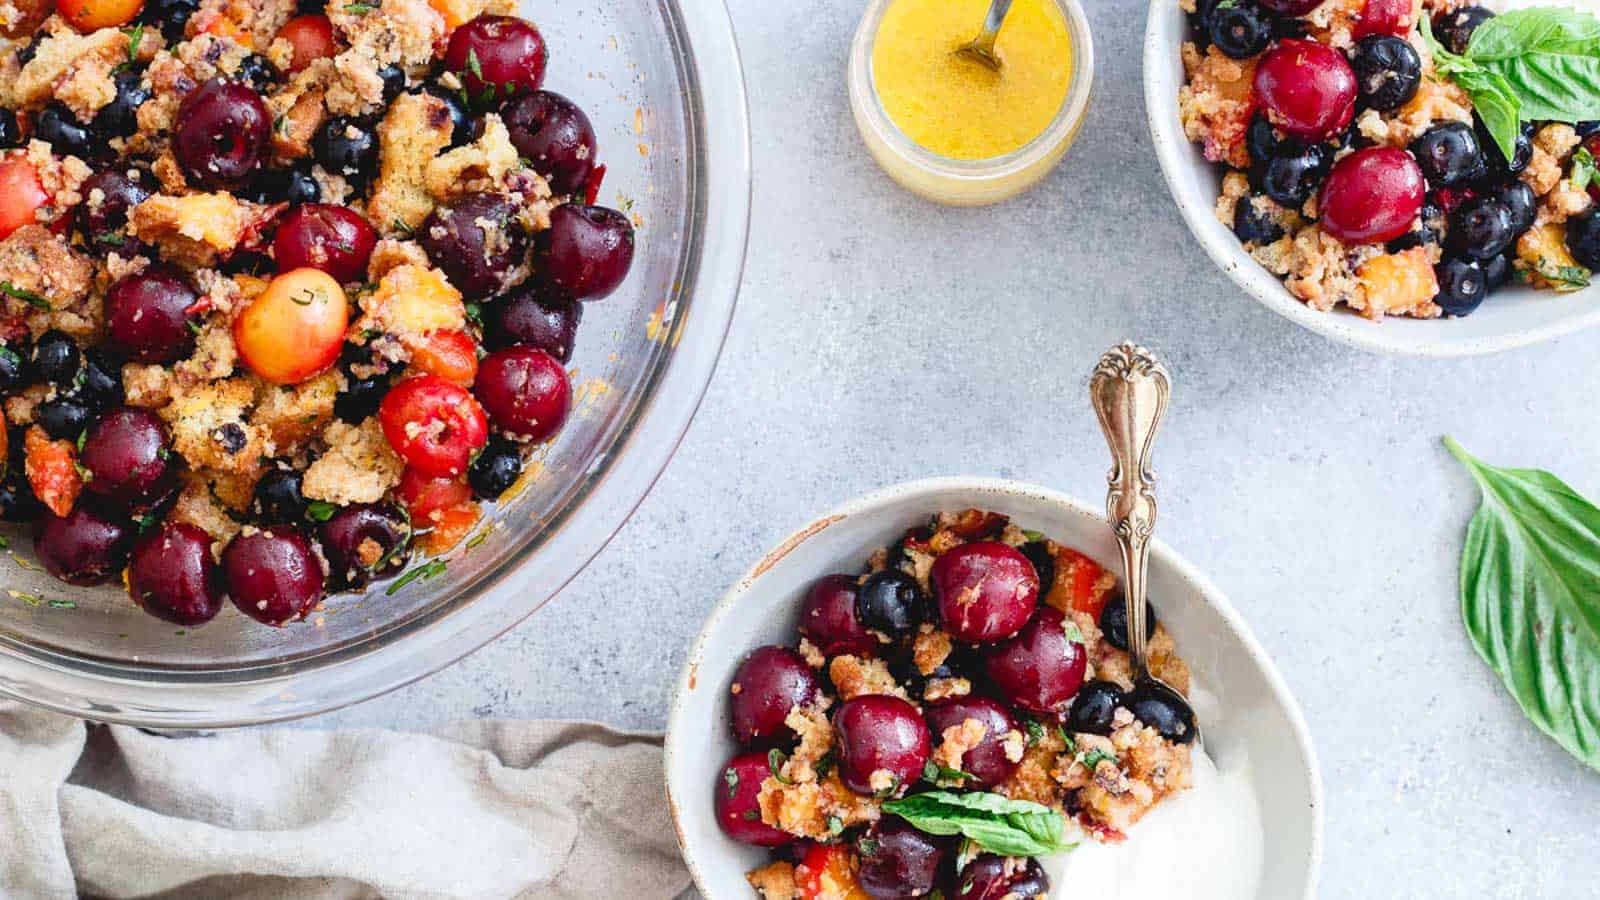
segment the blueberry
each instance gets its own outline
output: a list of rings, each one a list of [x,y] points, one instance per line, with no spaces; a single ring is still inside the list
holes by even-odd
[[[140,106],[152,97],[151,91],[143,85],[143,70],[131,69],[118,74],[113,78],[117,93],[111,103],[100,109],[93,122],[95,134],[103,140],[130,136],[139,130],[136,115]]]
[[[1272,37],[1272,30],[1266,15],[1256,7],[1247,3],[1237,3],[1230,6],[1213,9],[1209,24],[1209,36],[1213,44],[1225,55],[1234,59],[1246,59],[1256,56],[1266,49]]]
[[[1579,218],[1569,220],[1567,224],[1567,245],[1574,258],[1582,265],[1592,270],[1600,269],[1600,215],[1592,212]]]
[[[78,395],[96,412],[106,411],[122,405],[124,400],[124,391],[121,366],[100,347],[93,347],[85,351],[77,389]]]
[[[1352,53],[1351,64],[1356,76],[1360,95],[1371,108],[1382,111],[1391,111],[1407,103],[1416,95],[1422,76],[1421,60],[1415,49],[1404,39],[1389,35],[1375,35],[1363,39],[1357,43]]]
[[[333,117],[328,120],[314,137],[313,146],[316,159],[328,172],[362,182],[375,173],[378,161],[379,143],[370,123],[348,117]]]
[[[94,142],[90,129],[77,120],[73,113],[59,102],[52,102],[35,117],[33,137],[51,144],[57,153],[64,156],[73,156],[83,160],[93,159]]]
[[[383,99],[385,103],[392,101],[404,91],[406,86],[406,76],[403,70],[397,65],[389,65],[379,70],[377,74],[383,83]]]
[[[1297,142],[1285,141],[1279,146],[1279,154],[1267,163],[1260,175],[1260,187],[1272,200],[1289,209],[1296,209],[1302,206],[1315,192],[1331,166],[1331,154],[1325,144],[1302,145]]]
[[[76,441],[89,425],[91,412],[87,405],[79,399],[68,396],[48,400],[40,404],[36,412],[36,420],[41,427],[52,439]]]
[[[1449,316],[1468,316],[1476,310],[1488,294],[1487,276],[1478,263],[1460,258],[1447,258],[1434,268],[1440,289],[1434,300]]]
[[[1574,126],[1576,132],[1579,137],[1587,137],[1597,132],[1600,132],[1600,120],[1589,120],[1576,123]]]
[[[1479,142],[1471,126],[1460,122],[1449,122],[1433,126],[1409,146],[1432,187],[1458,185],[1478,177],[1484,169],[1484,160]]]
[[[200,0],[147,0],[140,21],[146,24],[157,26],[169,43],[180,41],[184,38],[186,26],[190,17],[198,10]]]
[[[476,496],[484,500],[497,500],[511,487],[522,474],[523,462],[519,448],[511,442],[497,438],[492,440],[471,464],[468,474],[468,480]]]
[[[1479,261],[1489,259],[1504,252],[1514,239],[1511,210],[1501,201],[1489,198],[1477,198],[1462,205],[1452,217],[1446,236],[1446,246],[1453,254]]]
[[[1503,254],[1479,264],[1485,273],[1486,287],[1486,293],[1492,293],[1509,282],[1512,272],[1511,258],[1507,255]]]
[[[1102,610],[1099,623],[1106,641],[1116,648],[1124,651],[1128,650],[1128,624],[1125,597],[1117,596],[1109,600]],[[1146,607],[1146,637],[1154,635],[1157,622],[1154,607],[1147,600]]]
[[[43,378],[61,388],[71,388],[79,370],[80,353],[77,345],[71,337],[58,330],[50,330],[40,337],[34,349],[34,363]]]
[[[294,469],[275,466],[268,469],[257,483],[254,492],[251,509],[253,515],[265,524],[283,524],[300,522],[306,517],[309,504],[302,492],[302,474]]]
[[[1272,243],[1282,238],[1285,232],[1282,226],[1274,220],[1270,212],[1261,212],[1255,198],[1247,196],[1238,199],[1233,225],[1234,232],[1241,242],[1263,245]]]
[[[387,378],[380,375],[362,379],[347,375],[348,387],[337,395],[334,407],[335,416],[349,424],[358,424],[377,413],[380,405],[390,386]]]
[[[448,89],[434,82],[429,82],[414,91],[437,97],[445,103],[453,124],[452,145],[458,146],[468,143],[472,140],[473,123],[459,94]]]
[[[1523,172],[1531,161],[1533,153],[1532,137],[1534,132],[1534,125],[1526,122],[1520,126],[1516,140],[1514,159],[1508,163],[1498,144],[1496,143],[1481,119],[1475,116],[1474,132],[1482,149],[1488,174],[1502,178],[1509,178]]]
[[[265,94],[278,77],[278,72],[271,62],[261,54],[251,54],[241,61],[233,76],[234,80],[247,84],[259,93]]]
[[[1069,732],[1105,735],[1110,734],[1115,711],[1124,701],[1123,691],[1115,684],[1109,681],[1093,680],[1084,683],[1073,701],[1068,714],[1066,726]]]
[[[925,618],[927,605],[921,589],[912,577],[898,570],[888,569],[873,574],[858,589],[856,601],[857,620],[865,627],[895,638],[908,636]]]
[[[1481,6],[1466,6],[1435,20],[1432,25],[1435,36],[1447,49],[1456,54],[1465,54],[1472,35],[1481,24],[1496,15],[1491,11]]]
[[[1283,139],[1265,116],[1258,114],[1252,121],[1247,131],[1246,138],[1247,148],[1251,159],[1258,164],[1265,164],[1278,155],[1278,149]]]
[[[267,169],[258,174],[245,194],[246,198],[256,203],[269,204],[280,202],[295,204],[317,203],[321,201],[321,187],[307,166],[285,169]]]
[[[24,386],[27,380],[28,363],[32,351],[19,343],[15,348],[11,346],[0,346],[0,394],[9,394]]]
[[[1043,540],[1029,542],[1018,549],[1033,565],[1039,580],[1041,598],[1048,593],[1053,585],[1056,569],[1053,557],[1047,544]]]
[[[19,121],[15,112],[8,109],[0,108],[0,150],[12,149],[22,146],[22,134]]]
[[[46,32],[41,31],[25,44],[18,46],[14,53],[19,67],[24,67],[36,57],[38,48],[44,39],[50,35]]]
[[[1169,688],[1158,682],[1146,680],[1137,684],[1132,692],[1126,695],[1124,705],[1142,723],[1154,729],[1165,739],[1174,743],[1185,744],[1192,742],[1198,734],[1192,710],[1184,700]]]
[[[1513,237],[1518,237],[1531,228],[1537,217],[1537,199],[1531,186],[1519,180],[1507,183],[1488,195],[1507,207],[1510,213]]]

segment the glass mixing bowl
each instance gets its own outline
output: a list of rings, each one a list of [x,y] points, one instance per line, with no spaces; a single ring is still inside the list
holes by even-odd
[[[547,87],[576,99],[594,121],[608,175],[598,202],[634,213],[640,225],[635,265],[625,287],[606,300],[587,305],[572,366],[576,400],[573,418],[544,456],[542,472],[523,493],[494,511],[496,526],[479,546],[453,551],[445,571],[387,594],[388,583],[331,599],[310,620],[281,629],[265,627],[229,608],[203,628],[181,629],[148,616],[133,605],[120,584],[87,590],[59,583],[36,567],[27,531],[10,531],[0,579],[0,693],[83,717],[163,728],[201,728],[259,723],[314,714],[375,696],[439,670],[502,634],[546,603],[594,557],[640,502],[677,446],[710,379],[732,316],[744,260],[750,212],[750,142],[741,64],[727,12],[721,0],[598,0],[585,4],[525,4],[523,12],[541,27],[552,49]]]

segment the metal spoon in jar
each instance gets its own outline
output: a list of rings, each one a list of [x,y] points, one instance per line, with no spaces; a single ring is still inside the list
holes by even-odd
[[[1013,0],[993,0],[981,33],[973,40],[955,51],[959,54],[976,60],[998,72],[1003,66],[996,53],[995,48],[999,33],[1012,5]]]
[[[1181,744],[1197,740],[1200,732],[1193,709],[1180,693],[1150,673],[1147,654],[1147,591],[1148,545],[1155,524],[1157,507],[1149,455],[1170,398],[1170,378],[1165,368],[1148,349],[1126,341],[1104,354],[1090,379],[1091,400],[1110,449],[1114,464],[1108,477],[1107,517],[1115,532],[1123,563],[1128,645],[1135,685],[1122,704],[1145,724],[1156,729],[1164,738]]]

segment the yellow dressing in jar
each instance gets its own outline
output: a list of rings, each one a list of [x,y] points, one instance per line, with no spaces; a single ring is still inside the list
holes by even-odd
[[[1071,85],[1073,46],[1068,24],[1056,0],[1016,0],[998,38],[996,53],[1003,65],[999,72],[954,51],[973,39],[982,24],[991,0],[891,0],[878,27],[871,54],[872,84],[889,119],[913,142],[937,155],[962,160],[985,160],[1016,152],[1046,131],[1062,108]]]

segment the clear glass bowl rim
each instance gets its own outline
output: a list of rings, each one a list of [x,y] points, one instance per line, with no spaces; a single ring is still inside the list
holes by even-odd
[[[723,0],[666,0],[660,6],[674,37],[692,135],[698,254],[690,252],[683,285],[689,312],[676,318],[649,387],[618,437],[588,477],[581,498],[451,604],[449,613],[433,616],[413,628],[384,633],[355,648],[303,663],[230,669],[143,670],[70,657],[10,642],[0,643],[0,695],[92,720],[166,729],[204,729],[264,724],[318,714],[376,697],[439,671],[507,632],[555,597],[609,542],[648,493],[678,447],[710,383],[734,314],[748,244],[752,191],[751,137],[743,68],[731,20]],[[553,561],[538,586],[524,566],[535,554]]]

